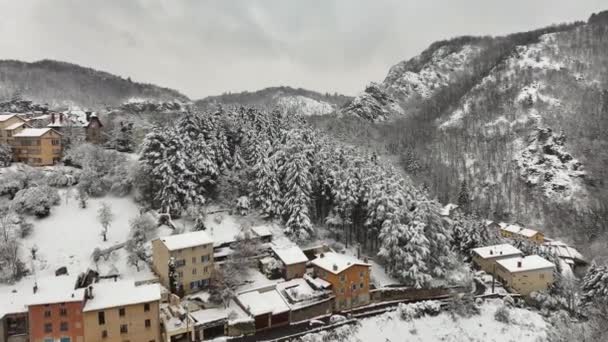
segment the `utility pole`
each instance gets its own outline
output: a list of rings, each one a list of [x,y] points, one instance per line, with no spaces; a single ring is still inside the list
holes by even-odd
[[[492,279],[492,294],[494,294],[495,286],[495,277],[496,269],[496,265],[494,262],[493,266]]]

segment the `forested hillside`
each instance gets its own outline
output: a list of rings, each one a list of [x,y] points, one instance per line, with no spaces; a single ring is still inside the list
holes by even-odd
[[[148,84],[138,83],[109,73],[64,62],[49,60],[44,60],[31,63],[11,60],[0,61],[0,102],[9,100],[17,96],[41,104],[47,104],[51,107],[68,106],[78,106],[96,110],[102,109],[108,106],[117,107],[131,98],[140,98],[161,101],[188,101],[187,97],[177,91]]]
[[[254,92],[227,93],[216,96],[210,96],[200,100],[196,101],[196,105],[203,110],[213,110],[219,105],[254,106],[271,110],[277,108],[284,112],[305,115],[324,115],[334,112],[353,98],[338,94],[324,94],[300,88],[296,89],[289,87],[270,87]]]
[[[384,82],[370,87],[346,106],[339,117],[316,118],[315,123],[341,138],[389,154],[416,181],[425,187],[442,202],[456,201],[460,192],[466,191],[472,199],[468,209],[491,219],[521,222],[554,235],[586,244],[608,231],[607,185],[605,181],[608,162],[608,26],[602,14],[592,16],[589,23],[566,24],[502,37],[464,37],[435,43],[419,56],[393,66]]]

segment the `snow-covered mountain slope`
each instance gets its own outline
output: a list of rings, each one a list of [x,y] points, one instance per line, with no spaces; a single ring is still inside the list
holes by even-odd
[[[2,60],[0,64],[0,101],[12,99],[17,95],[26,100],[30,100],[35,103],[46,104],[51,108],[77,106],[94,110],[103,109],[107,106],[118,106],[131,97],[138,97],[163,101],[177,100],[182,101],[189,101],[186,96],[174,90],[149,84],[139,83],[105,72],[92,69],[69,63],[50,60],[44,60],[31,63],[11,60]]]
[[[273,109],[277,108],[289,114],[297,114],[306,116],[317,115],[325,115],[334,112],[352,98],[338,94],[324,94],[300,88],[297,89],[289,87],[271,87],[253,92],[228,93],[217,96],[212,96],[196,101],[196,105],[202,109],[212,109],[220,105],[251,106],[255,106],[263,108]]]
[[[477,38],[466,37],[461,39],[436,43],[419,55],[409,60],[400,62],[391,67],[384,81],[378,84],[372,83],[340,111],[344,115],[356,115],[374,121],[382,121],[401,116],[413,112],[412,107],[416,107],[421,101],[429,98],[439,90],[450,85],[460,74],[472,72],[474,58],[482,51],[483,38]]]

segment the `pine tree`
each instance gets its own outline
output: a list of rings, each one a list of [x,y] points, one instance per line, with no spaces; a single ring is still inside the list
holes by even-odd
[[[450,247],[452,243],[451,239],[451,235],[444,220],[439,214],[440,208],[436,202],[428,200],[423,200],[418,203],[413,214],[414,218],[413,220],[424,226],[424,234],[429,242],[429,253],[428,266],[433,276],[438,277],[443,277],[453,261],[453,254]]]
[[[463,180],[461,183],[460,189],[458,197],[458,204],[461,209],[468,213],[470,209],[470,198],[466,180]]]
[[[598,304],[601,305],[608,305],[608,265],[600,265],[594,262],[590,266],[582,280],[582,289],[581,303],[587,307]]]
[[[266,142],[263,150],[263,154],[255,165],[252,170],[253,175],[251,185],[251,187],[254,191],[251,196],[254,202],[261,210],[264,215],[268,217],[277,217],[281,215],[282,211],[282,197],[281,186],[279,180],[279,170],[274,157],[270,155],[271,149],[269,142]]]

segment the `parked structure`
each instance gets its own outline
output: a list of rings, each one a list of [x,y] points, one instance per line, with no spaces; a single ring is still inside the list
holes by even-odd
[[[484,271],[491,274],[495,274],[496,261],[499,260],[516,257],[522,257],[523,253],[515,247],[509,244],[502,244],[477,248],[476,248],[471,251],[474,264]]]
[[[336,298],[335,303],[335,310],[338,311],[368,304],[370,300],[369,290],[370,270],[370,264],[349,256],[332,252],[322,253],[315,259],[311,262],[316,276],[330,283],[333,292]]]
[[[69,110],[61,113],[51,113],[48,127],[55,129],[65,135],[65,137],[71,139],[71,142],[81,142],[86,141],[94,144],[98,144],[102,142],[101,130],[103,125],[95,112],[78,110]]]
[[[197,231],[183,234],[174,235],[156,239],[152,241],[153,259],[153,268],[159,277],[162,284],[173,292],[180,294],[186,294],[196,292],[207,287],[213,270],[213,264],[214,260],[213,255],[213,241],[205,231]],[[170,268],[174,268],[177,285],[171,283],[170,278]]]
[[[84,342],[84,332],[82,310],[84,299],[84,289],[75,289],[76,282],[76,278],[68,276],[59,276],[39,280],[33,289],[34,293],[28,304],[29,336],[29,341],[34,342],[61,341],[59,342]]]
[[[518,225],[514,224],[511,225],[501,224],[500,232],[503,237],[517,239],[527,240],[541,245],[544,241],[544,234],[538,231],[522,227]]]
[[[553,273],[555,268],[554,264],[537,255],[530,255],[522,258],[518,257],[499,260],[496,261],[496,276],[505,286],[523,295],[528,295],[532,292],[546,289],[553,284],[554,278]]]
[[[0,144],[12,145],[13,136],[19,132],[23,129],[29,127],[25,119],[18,115],[14,114],[2,114],[0,117]]]
[[[262,330],[273,328],[289,324],[290,310],[288,305],[278,292],[274,285],[253,290],[239,294],[236,299],[237,303],[247,312],[254,317],[255,323],[255,328],[256,332]]]
[[[272,251],[276,256],[283,264],[283,279],[288,280],[295,278],[299,278],[303,277],[306,272],[306,263],[308,262],[308,258],[306,256],[298,246],[293,245],[285,247],[281,246],[272,246]]]
[[[161,297],[161,290],[159,284],[149,284],[137,286],[133,281],[124,281],[112,282],[108,281],[94,284],[87,288],[85,296],[86,302],[83,309],[85,341],[128,341],[157,342],[161,341],[159,315],[159,304]]]
[[[61,160],[62,150],[62,137],[60,133],[50,128],[26,128],[13,135],[12,146],[15,161],[25,163],[34,166],[42,166],[53,165]]]

